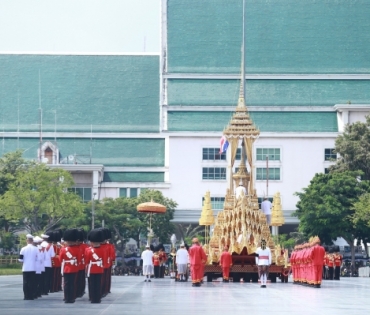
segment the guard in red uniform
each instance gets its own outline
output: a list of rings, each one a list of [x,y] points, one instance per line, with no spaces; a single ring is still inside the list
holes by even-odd
[[[79,263],[79,269],[77,277],[77,289],[76,296],[80,298],[81,296],[82,298],[85,293],[86,282],[85,273],[85,260],[84,255],[85,257],[85,251],[88,246],[85,242],[86,236],[84,229],[80,228],[79,230],[78,228],[79,238],[77,244],[80,250],[81,261]]]
[[[105,252],[104,256],[105,256],[103,263],[104,272],[102,278],[102,287],[101,285],[102,293],[102,297],[106,296],[110,290],[110,272],[112,264],[111,263],[111,252],[110,254],[111,249],[110,244],[109,245],[108,241],[110,238],[110,232],[107,228],[103,228],[101,229],[103,232],[105,241],[101,243],[101,247]]]
[[[91,247],[86,248],[85,252],[85,256],[86,270],[88,279],[88,285],[89,295],[91,303],[101,303],[102,294],[101,285],[102,276],[104,272],[103,263],[105,256],[106,251],[102,248],[100,244],[104,241],[104,235],[103,231],[99,229],[91,230],[88,237]]]
[[[53,244],[55,255],[52,259],[53,276],[51,293],[52,292],[58,292],[62,290],[61,285],[61,265],[59,257],[61,248],[61,246],[59,242],[61,241],[61,233],[58,229],[57,231],[54,231],[52,236]]]
[[[313,272],[313,283],[314,287],[319,288],[321,287],[322,277],[323,264],[325,255],[325,249],[320,244],[320,240],[318,236],[313,237],[313,245],[311,253],[312,266]]]
[[[335,252],[333,256],[334,256],[334,280],[340,280],[340,271],[343,259],[343,257],[339,252],[339,246],[337,246],[334,248]]]
[[[163,245],[159,249],[158,255],[159,257],[160,265],[159,278],[164,278],[165,270],[165,265],[167,260],[167,256],[164,250]]]
[[[230,269],[232,265],[232,259],[231,255],[228,250],[228,248],[229,247],[225,246],[220,258],[220,264],[222,268],[223,274],[223,282],[229,282],[229,275]]]
[[[328,252],[327,257],[328,275],[328,280],[333,280],[334,272],[334,262],[333,247],[330,247],[329,250],[329,254]]]
[[[199,241],[196,237],[192,241],[192,246],[189,250],[189,259],[191,267],[192,286],[196,286],[197,287],[201,285],[202,276],[201,271],[202,270],[201,265],[205,263],[207,258],[205,253],[202,247],[200,246]]]
[[[79,270],[79,266],[78,262],[81,261],[80,250],[78,246],[76,246],[76,242],[78,238],[78,229],[69,229],[64,232],[63,238],[66,244],[65,248],[62,248],[60,252],[59,257],[61,264],[61,272],[64,278],[64,295],[65,303],[74,303],[76,296],[75,297],[77,276]]]

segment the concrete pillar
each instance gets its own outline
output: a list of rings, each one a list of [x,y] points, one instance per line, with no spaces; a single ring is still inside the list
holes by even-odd
[[[96,201],[99,197],[98,189],[99,187],[99,171],[95,170],[93,172],[93,180],[92,195],[92,199],[93,197]]]

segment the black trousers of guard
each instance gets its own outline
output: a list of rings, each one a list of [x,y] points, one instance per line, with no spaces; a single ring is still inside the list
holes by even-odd
[[[85,277],[85,270],[80,270],[78,271],[77,280],[77,297],[82,297],[84,295],[85,291],[86,282]]]
[[[340,266],[336,266],[334,270],[334,280],[340,280]]]
[[[328,278],[329,280],[333,280],[334,268],[333,267],[329,267],[329,271],[328,274],[329,272]]]
[[[154,276],[155,278],[159,278],[160,276],[160,266],[154,266]]]
[[[47,295],[49,293],[51,286],[51,285],[52,267],[45,267],[44,283],[42,295]]]
[[[41,289],[42,277],[41,273],[39,274],[35,274],[35,279],[34,296],[36,298],[41,297]]]
[[[160,273],[159,277],[162,278],[164,278],[165,270],[165,266],[163,265],[164,266],[160,266]]]
[[[101,288],[102,276],[104,274],[90,274],[89,280],[88,282],[89,296],[92,304],[93,303],[99,303],[101,302],[102,292]]]
[[[32,300],[34,299],[35,281],[35,271],[30,271],[28,272],[23,272],[23,285],[24,299],[27,300]]]
[[[73,303],[75,300],[75,293],[76,285],[77,273],[64,273],[64,292],[65,302],[68,303]]]

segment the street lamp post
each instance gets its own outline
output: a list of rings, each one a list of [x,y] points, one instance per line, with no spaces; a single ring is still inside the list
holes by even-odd
[[[96,193],[93,193],[92,206],[92,229],[94,229],[95,219],[95,199]]]

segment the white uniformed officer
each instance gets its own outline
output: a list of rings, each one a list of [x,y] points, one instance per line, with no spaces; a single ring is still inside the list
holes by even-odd
[[[34,300],[34,292],[36,265],[38,258],[38,249],[33,244],[33,237],[30,233],[26,235],[27,241],[27,245],[21,249],[19,257],[19,261],[23,263],[22,271],[23,273],[23,284],[24,300]]]

